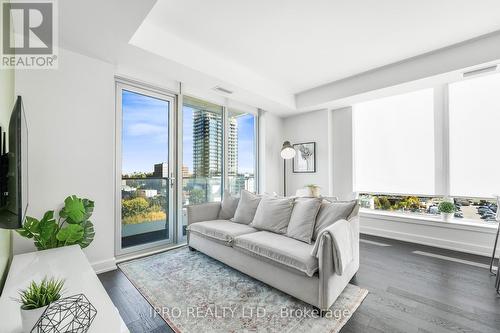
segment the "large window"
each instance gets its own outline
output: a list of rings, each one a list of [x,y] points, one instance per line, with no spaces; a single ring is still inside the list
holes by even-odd
[[[494,74],[453,83],[449,85],[450,151],[450,195],[462,196],[490,197],[494,194],[500,194],[500,155],[497,150],[497,146],[500,141],[500,74]]]
[[[229,109],[228,116],[228,145],[227,149],[228,177],[228,188],[232,194],[238,195],[243,188],[252,192],[256,191],[255,173],[256,165],[256,142],[255,138],[256,130],[256,116],[251,113],[247,113],[231,109]]]
[[[439,216],[438,205],[444,200],[452,200],[456,206],[455,218],[493,222],[498,208],[493,194],[500,194],[500,173],[496,170],[500,160],[496,153],[495,148],[500,136],[500,73],[479,76],[437,87],[359,104],[354,107],[353,117],[354,131],[354,156],[355,190],[360,193],[361,205],[366,208],[404,213]]]
[[[196,204],[208,202],[221,201],[223,178],[223,142],[224,138],[223,127],[223,108],[220,106],[189,97],[184,97],[183,114],[183,161],[182,165],[183,191],[183,205]]]
[[[354,109],[353,122],[355,126],[354,150],[355,156],[355,187],[358,192],[406,193],[417,194],[434,194],[434,140],[433,89],[428,89],[405,94],[376,100],[356,105]]]

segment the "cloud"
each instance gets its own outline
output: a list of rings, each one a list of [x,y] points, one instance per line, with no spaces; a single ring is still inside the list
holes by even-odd
[[[128,134],[132,136],[154,136],[158,135],[165,134],[166,130],[164,126],[154,125],[146,123],[136,123],[128,126],[127,133]]]

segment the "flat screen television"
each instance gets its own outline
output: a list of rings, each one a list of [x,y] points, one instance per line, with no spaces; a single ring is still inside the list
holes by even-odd
[[[28,178],[27,160],[28,136],[27,125],[21,96],[18,96],[16,100],[12,111],[8,128],[8,134],[2,132],[0,139],[1,156],[0,159],[0,228],[11,229],[16,229],[21,227],[25,217],[28,205],[27,194]]]

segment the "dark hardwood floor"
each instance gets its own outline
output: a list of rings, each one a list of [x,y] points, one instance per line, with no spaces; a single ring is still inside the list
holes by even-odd
[[[409,243],[363,235],[362,238],[371,242],[383,243],[391,246],[383,246],[373,243],[361,242],[361,260],[360,269],[351,283],[368,289],[370,293],[342,330],[343,333],[360,332],[412,332],[433,333],[446,332],[477,333],[500,332],[500,296],[495,293],[494,286],[495,277],[491,276],[486,268],[415,253],[412,251],[419,251],[488,265],[488,258]],[[152,318],[150,305],[119,270],[98,275],[100,279],[131,332],[173,332],[160,317]]]

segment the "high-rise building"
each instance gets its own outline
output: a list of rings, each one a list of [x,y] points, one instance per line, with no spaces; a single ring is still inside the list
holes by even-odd
[[[229,117],[229,121],[228,144],[228,161],[227,159],[228,166],[228,170],[229,176],[236,176],[238,169],[238,123],[236,117]]]
[[[206,177],[221,176],[222,172],[223,140],[223,129],[222,114],[205,110],[195,110],[193,114],[193,173],[194,177]],[[230,175],[235,175],[237,170],[237,141],[238,135],[237,122],[236,118],[229,118],[228,139],[228,168]]]

